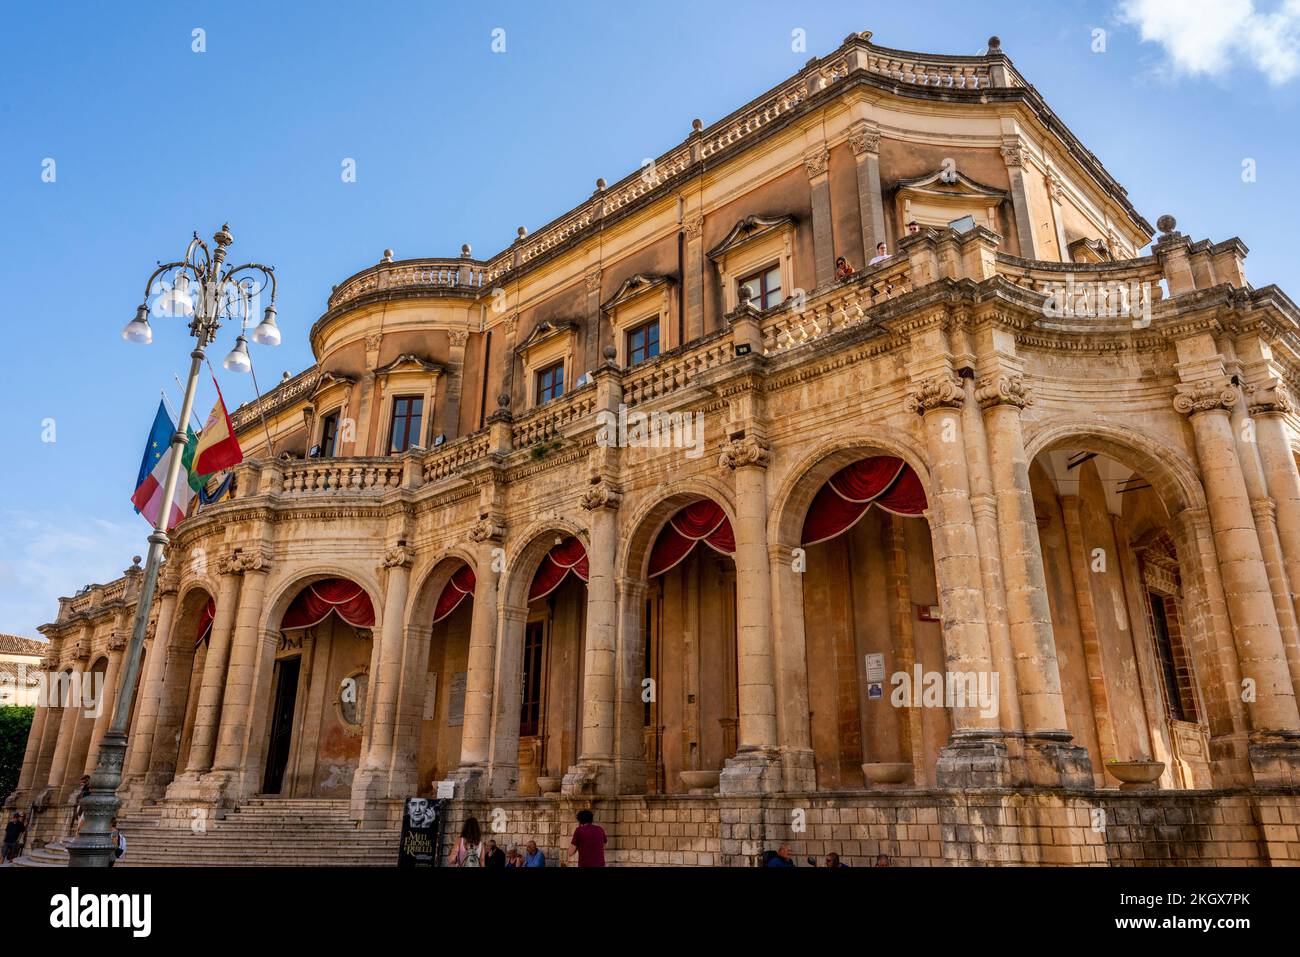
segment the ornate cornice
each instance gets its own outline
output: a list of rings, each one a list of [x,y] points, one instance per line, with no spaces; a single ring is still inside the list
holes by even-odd
[[[604,480],[588,485],[581,498],[581,505],[585,510],[608,509],[618,509],[622,499],[622,493],[615,485]]]
[[[1181,414],[1192,416],[1205,412],[1231,409],[1237,403],[1239,395],[1236,389],[1225,380],[1206,379],[1198,382],[1177,385],[1177,393],[1173,400],[1174,409]]]
[[[907,411],[921,415],[937,409],[960,409],[965,403],[965,390],[960,379],[946,372],[923,380],[904,400],[904,407]]]
[[[1000,405],[1010,405],[1018,409],[1022,409],[1033,404],[1034,400],[1033,394],[1020,375],[997,374],[982,377],[978,382],[975,391],[975,396],[981,407],[986,409]]]
[[[767,442],[754,436],[747,436],[737,440],[730,440],[723,444],[719,458],[719,465],[733,470],[743,467],[752,467],[766,468],[770,460],[770,448]]]

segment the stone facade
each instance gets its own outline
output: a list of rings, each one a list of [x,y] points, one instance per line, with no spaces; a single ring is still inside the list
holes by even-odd
[[[1300,383],[1299,312],[1282,291],[1245,282],[1241,241],[1191,241],[1163,217],[1158,240],[1120,187],[1020,77],[995,39],[982,57],[923,56],[879,47],[863,33],[716,125],[696,127],[678,147],[492,258],[385,260],[337,285],[310,334],[317,364],[233,416],[246,452],[231,496],[194,513],[173,532],[145,656],[123,786],[128,809],[156,803],[179,825],[196,809],[232,808],[268,791],[297,799],[350,799],[352,817],[367,827],[392,827],[403,796],[451,786],[453,827],[469,814],[500,822],[497,839],[564,847],[575,808],[594,806],[618,863],[738,865],[789,839],[801,855],[837,850],[855,864],[884,852],[907,864],[1294,863],[1300,762],[1300,636],[1293,583],[1300,577],[1300,424],[1289,392]],[[64,603],[47,633],[50,672],[115,666],[112,648],[134,596],[132,576]],[[99,728],[72,708],[43,708],[35,723],[16,803],[65,798]],[[306,588],[350,582],[370,612],[285,628]],[[893,468],[870,508],[835,483]],[[855,504],[860,513],[818,538],[808,528]],[[857,271],[836,277],[838,255]]]

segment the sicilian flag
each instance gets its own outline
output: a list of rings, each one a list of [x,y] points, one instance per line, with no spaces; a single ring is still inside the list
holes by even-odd
[[[176,429],[161,402],[147,443],[141,466],[141,477],[131,500],[137,511],[156,527],[163,507],[163,494],[167,474],[174,452],[171,439]],[[194,494],[187,481],[178,483],[166,526],[168,531],[183,519]],[[196,441],[191,431],[189,444],[192,448]]]
[[[217,400],[203,428],[194,451],[191,469],[191,486],[196,478],[201,486],[206,481],[207,477],[222,470],[230,468],[243,461],[243,454],[232,426],[219,386],[214,377],[213,381],[217,391]]]

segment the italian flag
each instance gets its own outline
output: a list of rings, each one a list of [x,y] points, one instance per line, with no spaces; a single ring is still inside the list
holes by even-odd
[[[162,500],[167,473],[176,450],[174,445],[168,445],[167,449],[157,460],[152,470],[133,494],[131,501],[143,516],[156,528],[163,505]],[[192,430],[187,430],[188,440],[186,447],[182,451],[182,479],[178,483],[166,526],[168,532],[183,520],[196,493],[190,471],[193,450],[199,440]]]
[[[217,400],[204,426],[193,453],[193,463],[191,469],[191,485],[197,477],[200,485],[210,475],[243,462],[243,454],[236,437],[219,387],[214,377],[213,381],[217,391]]]

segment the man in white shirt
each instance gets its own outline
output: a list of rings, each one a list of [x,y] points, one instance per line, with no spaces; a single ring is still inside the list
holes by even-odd
[[[886,245],[883,241],[877,244],[876,251],[877,255],[870,259],[867,265],[872,266],[890,257],[889,256]]]

